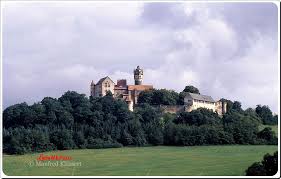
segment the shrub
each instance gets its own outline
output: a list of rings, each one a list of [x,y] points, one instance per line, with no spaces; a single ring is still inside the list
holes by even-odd
[[[256,162],[254,163],[245,171],[247,176],[272,176],[276,174],[278,170],[278,153],[277,151],[272,155],[268,154],[264,155],[263,160],[262,162]]]
[[[261,139],[262,143],[261,141],[262,144],[277,145],[278,143],[278,139],[275,135],[275,134],[274,130],[273,132],[271,128],[267,127],[265,128],[257,134],[258,138]]]

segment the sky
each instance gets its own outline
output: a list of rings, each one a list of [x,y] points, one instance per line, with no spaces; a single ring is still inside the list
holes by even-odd
[[[194,3],[158,2],[150,3],[128,2],[79,2],[55,2],[5,3],[2,10],[3,48],[2,64],[3,72],[3,108],[17,103],[26,102],[30,104],[41,101],[46,96],[57,98],[69,90],[90,96],[90,81],[97,82],[100,78],[108,76],[116,82],[117,79],[127,79],[127,83],[133,84],[133,70],[138,65],[144,69],[144,84],[150,84],[159,89],[163,88],[170,89],[180,92],[188,85],[192,85],[198,88],[202,94],[209,95],[216,100],[223,98],[241,102],[243,108],[254,107],[258,104],[268,105],[274,112],[278,111],[279,76],[278,69],[278,7],[272,3]]]

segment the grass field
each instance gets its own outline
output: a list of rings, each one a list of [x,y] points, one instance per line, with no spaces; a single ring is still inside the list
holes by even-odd
[[[245,145],[232,145],[228,146],[205,146],[183,147],[171,147],[167,146],[149,147],[142,147],[103,149],[87,149],[79,150],[57,151],[47,152],[43,155],[59,155],[70,156],[73,158],[72,162],[81,162],[81,166],[72,167],[30,166],[30,162],[35,161],[39,154],[30,154],[19,156],[3,155],[3,171],[6,175],[13,176],[32,175],[39,176],[43,175],[54,176],[62,175],[91,176],[119,176],[163,176],[167,175],[172,176],[186,176],[205,175],[209,176],[216,175],[220,176],[243,175],[246,168],[254,162],[262,160],[263,155],[267,153],[272,153],[277,150],[277,146]]]

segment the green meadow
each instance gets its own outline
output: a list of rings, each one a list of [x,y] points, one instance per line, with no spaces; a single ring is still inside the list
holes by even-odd
[[[71,162],[81,163],[81,166],[36,166],[35,162],[40,153],[21,155],[3,155],[3,172],[9,176],[58,176],[62,175],[87,176],[234,176],[245,175],[244,170],[254,162],[262,160],[263,156],[267,153],[273,154],[279,147],[272,145],[225,145],[223,146],[203,146],[183,147],[167,146],[145,147],[129,147],[105,149],[87,149],[45,152],[44,155],[57,155],[72,156]]]

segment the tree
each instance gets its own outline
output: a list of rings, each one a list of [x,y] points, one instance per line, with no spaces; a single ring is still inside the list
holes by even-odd
[[[144,132],[142,128],[141,124],[138,118],[139,117],[135,117],[133,120],[129,121],[128,128],[128,130],[132,137],[132,144],[136,145],[137,146],[141,146],[145,144],[147,142],[145,138]]]
[[[273,130],[269,127],[267,127],[265,128],[257,134],[258,138],[264,140],[266,144],[270,144],[277,145],[278,143],[278,139],[275,135],[274,131],[271,131]]]
[[[155,89],[150,89],[152,90],[147,90],[140,92],[138,100],[138,103],[145,103],[152,104],[152,100]]]
[[[278,153],[277,151],[272,155],[271,155],[267,153],[264,157],[262,163],[266,171],[266,175],[268,176],[272,176],[276,174],[278,170]]]
[[[242,111],[241,104],[239,101],[234,101],[233,105],[232,106],[232,110],[234,110],[240,112]]]
[[[163,115],[161,117],[162,120],[160,121],[164,124],[162,125],[163,127],[170,121],[174,121],[177,116],[177,114],[169,113],[163,113]]]
[[[27,105],[28,104],[24,102],[19,104],[13,105],[7,108],[3,111],[3,122],[4,126],[9,127],[23,126],[28,127],[32,127],[34,123],[37,119],[37,115],[35,111]]]
[[[81,131],[78,131],[74,133],[73,138],[74,142],[78,148],[85,148],[86,146],[86,141],[84,135],[85,134]]]
[[[160,119],[160,114],[158,110],[157,112],[157,109],[153,107],[148,104],[144,103],[144,104],[137,105],[139,106],[134,109],[134,114],[140,117],[139,118],[139,119],[142,124],[150,122],[158,119],[159,121]]]
[[[168,105],[176,105],[178,100],[178,93],[176,93],[176,92],[172,90],[161,89],[157,91],[154,92],[156,93],[154,97],[153,96],[153,101],[156,101],[157,99],[161,99],[160,100],[159,104]],[[158,92],[158,96],[157,94]]]
[[[34,103],[31,107],[34,112],[35,112],[37,117],[34,122],[34,123],[39,124],[46,124],[46,120],[47,118],[46,114],[46,110],[45,106],[39,103]]]
[[[204,108],[199,108],[199,109],[191,111],[192,112],[181,112],[178,116],[174,121],[177,124],[185,124],[194,125],[198,126],[206,124],[211,125],[217,125],[221,123],[221,120],[215,112],[214,114],[214,112]]]
[[[57,114],[63,112],[64,110],[63,106],[61,104],[57,99],[49,97],[45,97],[41,102],[42,105],[44,106],[46,114],[45,124],[50,125],[54,123],[57,119]]]
[[[159,145],[163,144],[163,133],[159,123],[159,121],[153,121],[148,123],[147,123],[143,125],[144,131],[145,131],[146,139],[149,143],[155,145]]]
[[[83,94],[80,94],[74,91],[68,91],[62,95],[58,100],[62,105],[61,106],[65,109],[70,113],[71,113],[74,118],[74,120],[80,123],[82,123],[86,121],[92,114],[91,108],[91,104],[87,97]]]
[[[55,149],[55,147],[50,142],[49,136],[50,136],[48,129],[48,127],[44,126],[36,126],[31,132],[32,134],[33,135],[28,137],[33,138],[32,149],[33,152],[41,152]]]
[[[143,130],[146,137],[146,141],[151,144],[156,145],[162,144],[163,142],[163,134],[161,124],[161,112],[157,110],[159,109],[154,108],[148,104],[147,103],[141,104],[136,108],[135,107],[134,114],[136,118],[138,118],[142,125]]]
[[[273,117],[273,119],[272,123],[274,124],[278,124],[278,115],[276,113]]]
[[[102,106],[102,110],[105,114],[112,113],[113,110],[114,112],[115,108],[114,98],[110,96],[105,96],[101,98],[100,98],[99,102],[100,102]]]
[[[165,125],[163,133],[163,137],[164,141],[163,141],[165,145],[175,145],[175,137],[176,127],[175,123],[174,123],[170,120],[168,121],[167,121],[166,125]]]
[[[253,115],[257,115],[255,109],[251,108],[247,108],[244,112],[245,112],[245,114],[252,115],[255,116]]]
[[[246,175],[249,176],[266,176],[266,171],[263,165],[259,162],[256,162],[254,163],[249,167],[248,168],[246,171]]]
[[[88,101],[88,100],[84,94],[80,94],[74,91],[69,91],[65,92],[59,99],[58,97],[58,102],[59,100],[62,104],[66,104],[65,105],[66,108],[70,103],[71,107],[69,105],[68,109],[73,108],[75,108],[82,105],[83,104],[87,103]],[[65,102],[66,102],[68,103],[64,103]]]
[[[179,98],[177,104],[180,105],[184,105],[184,99],[187,94],[187,92],[180,92],[179,94]]]
[[[133,118],[133,114],[132,113],[128,108],[128,107],[127,103],[122,100],[114,100],[114,109],[115,110],[111,111],[114,116],[116,116],[118,122],[123,123],[132,119]]]
[[[246,175],[249,176],[272,176],[276,174],[278,170],[278,153],[277,151],[272,155],[268,154],[264,155],[263,160],[262,162],[256,162],[251,165],[246,171]]]
[[[58,129],[54,131],[53,131],[50,136],[50,141],[56,145],[57,149],[62,150],[70,149],[74,148],[75,144],[72,138],[72,131],[65,129]]]
[[[214,112],[204,108],[197,109],[190,112],[184,112],[177,114],[164,113],[160,108],[153,105],[172,105],[179,104],[180,100],[183,100],[185,92],[181,92],[180,95],[175,91],[163,89],[158,90],[154,89],[146,91],[140,93],[140,103],[135,107],[134,112],[129,111],[128,106],[125,101],[115,98],[111,95],[107,95],[102,97],[91,97],[88,99],[84,94],[80,94],[74,91],[68,91],[59,98],[46,97],[40,102],[30,106],[26,103],[22,103],[10,106],[3,111],[3,151],[12,154],[22,154],[30,152],[40,152],[57,149],[60,150],[78,148],[102,148],[128,146],[126,145],[142,146],[146,144],[159,145],[163,144],[168,145],[205,145],[228,144],[277,144],[277,138],[271,130],[267,128],[259,132],[258,128],[261,118],[265,119],[272,112],[266,107],[258,106],[257,109],[248,109],[244,112],[241,108],[241,103],[227,100],[230,111],[225,114],[222,119]],[[278,116],[276,115],[271,119],[266,119],[266,121],[277,121]]]
[[[74,118],[71,113],[70,113],[67,111],[63,111],[57,114],[57,121],[56,119],[55,123],[60,126],[63,125],[67,128],[71,128],[73,126],[74,122]]]
[[[133,138],[130,133],[126,130],[123,130],[121,134],[121,138],[120,141],[122,144],[127,146],[128,145],[133,145]]]
[[[269,107],[264,105],[265,106],[257,105],[256,110],[257,115],[262,119],[263,123],[263,124],[274,125],[272,124],[277,124],[278,121],[274,118],[272,112]]]
[[[154,89],[153,90],[149,90],[143,91],[139,94],[138,103],[147,103],[151,105],[176,105],[178,100],[179,100],[179,96],[178,93],[172,90],[162,89],[158,90]]]
[[[237,112],[231,112],[233,113],[226,114],[223,118],[223,120],[224,130],[228,133],[232,135],[235,143],[238,144],[256,144],[257,142],[258,125],[259,125],[256,121],[256,120],[248,116],[246,116]]]
[[[262,120],[257,114],[255,111],[256,110],[252,108],[248,108],[244,111],[244,115],[249,116],[252,118],[253,118],[260,124],[262,124]]]
[[[192,93],[200,94],[199,90],[197,90],[199,89],[191,85],[187,86],[186,86],[183,91],[183,92],[187,92]]]

